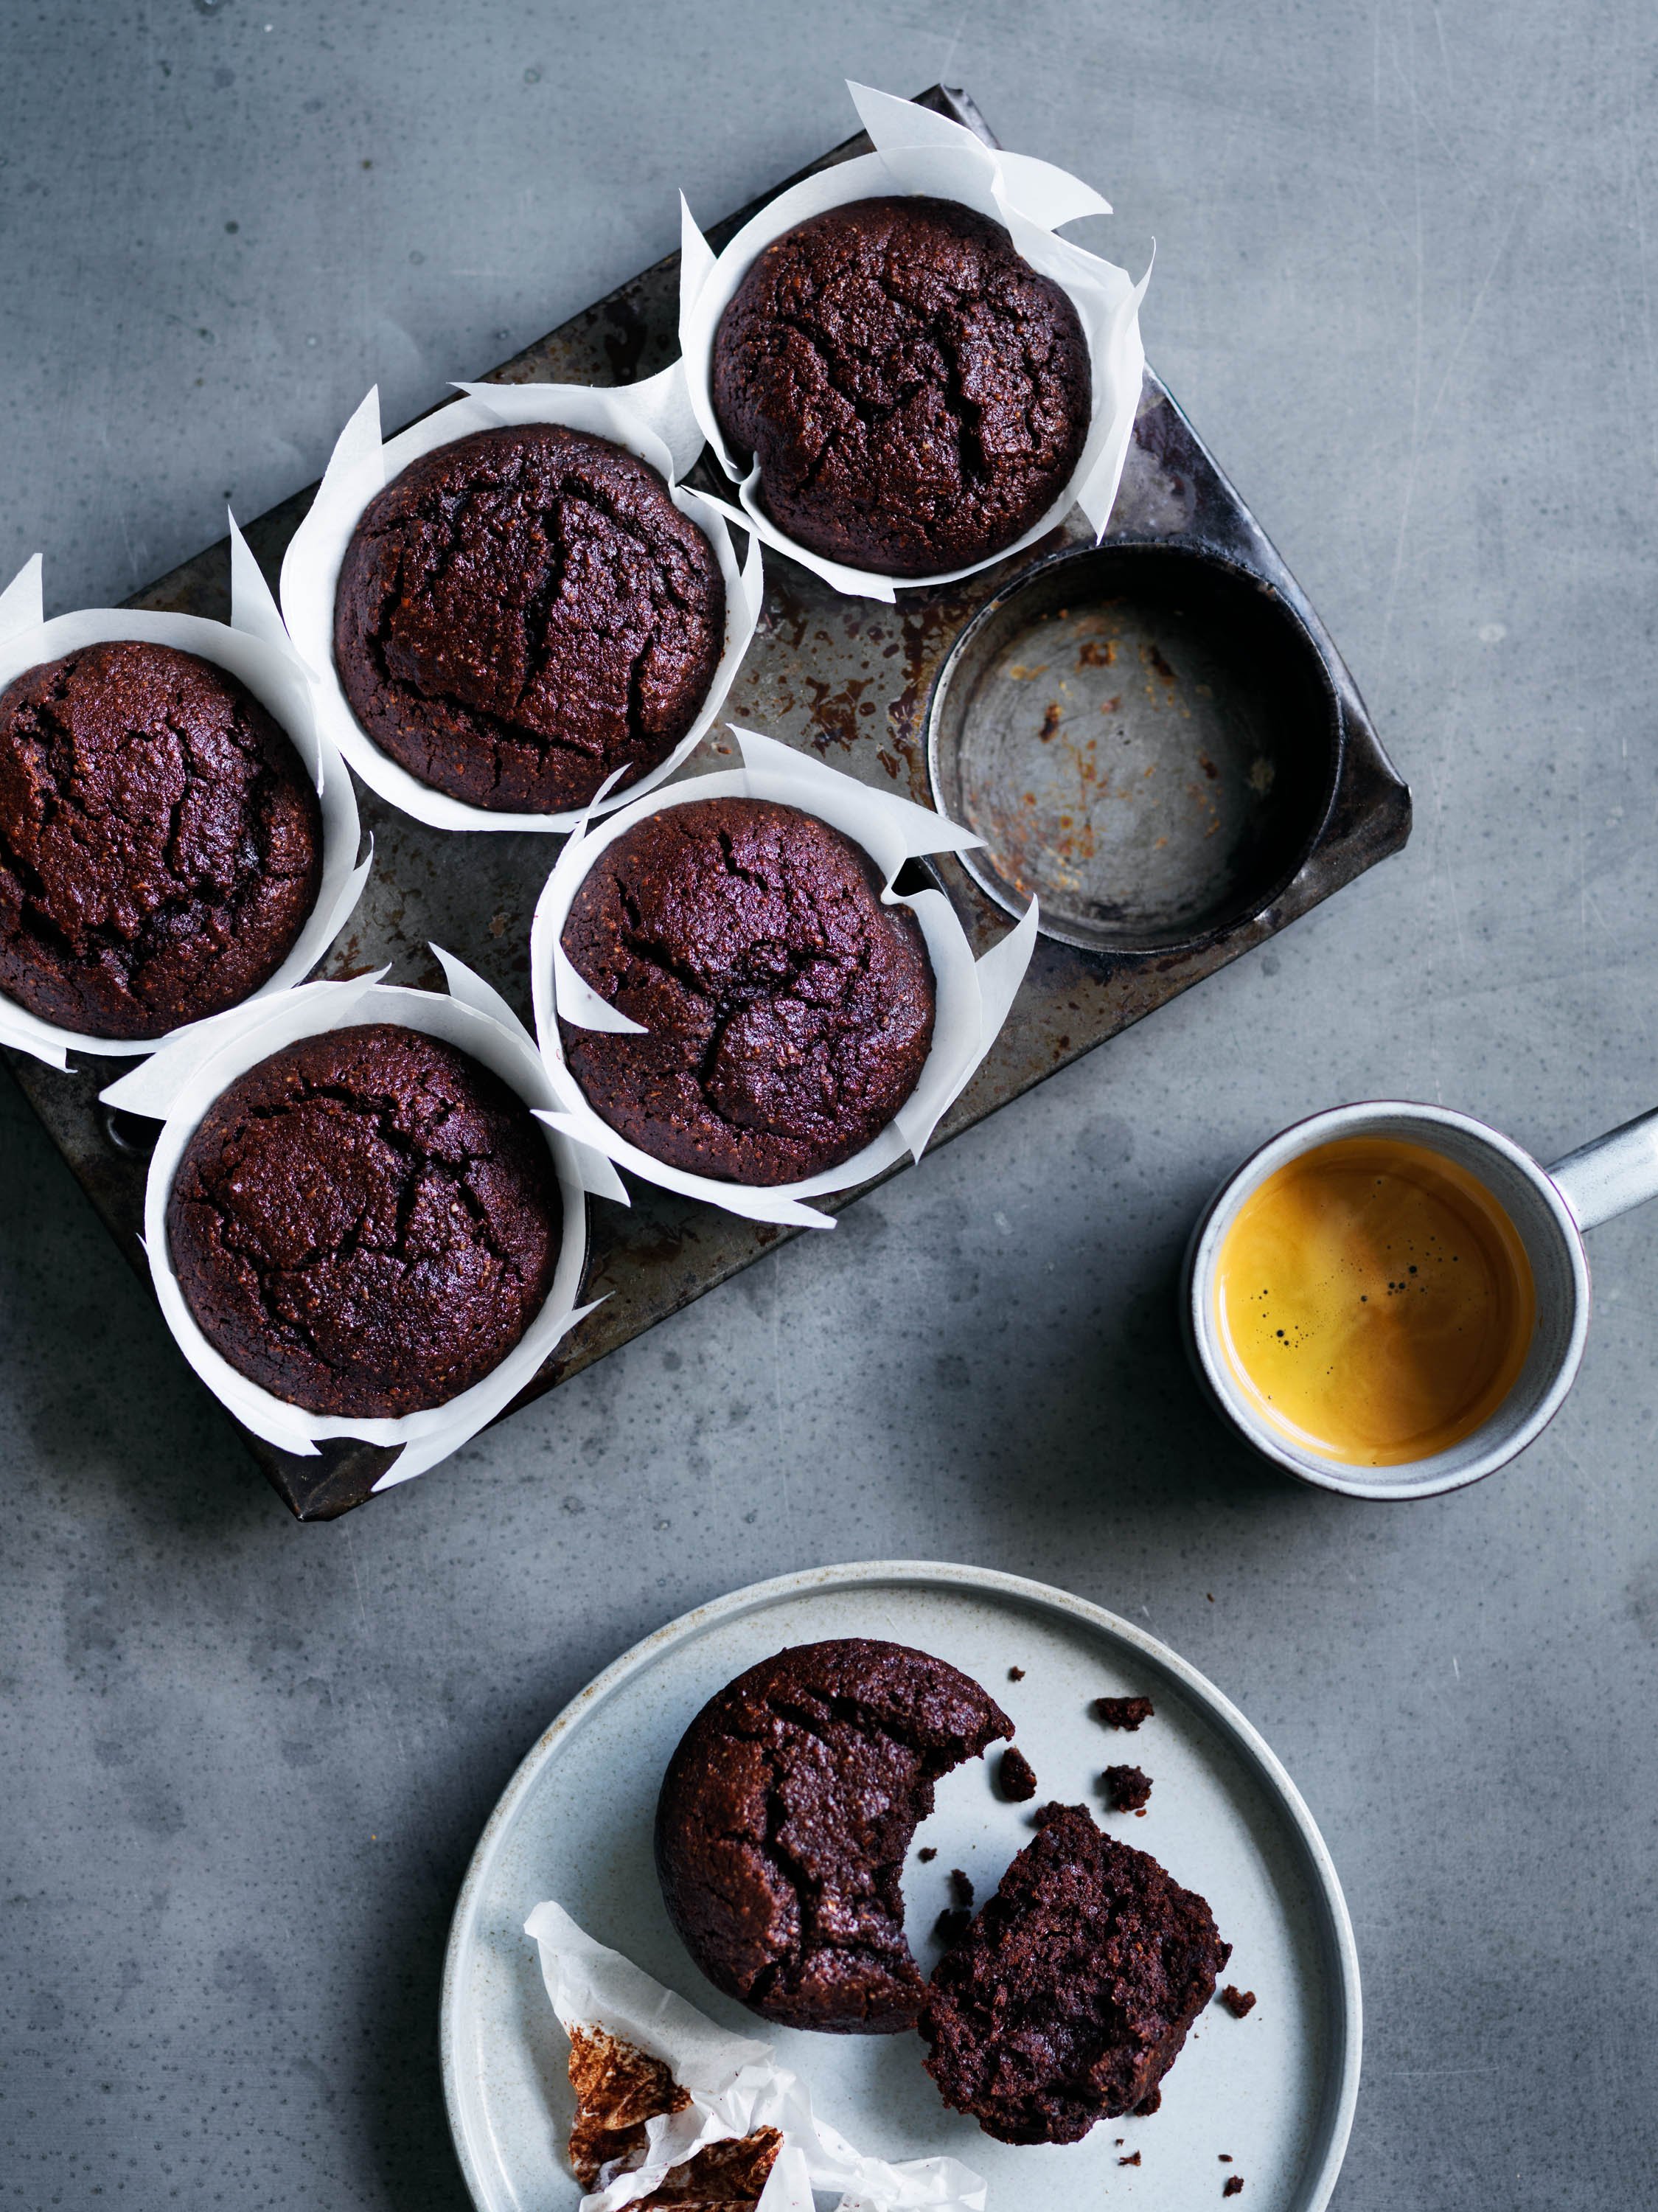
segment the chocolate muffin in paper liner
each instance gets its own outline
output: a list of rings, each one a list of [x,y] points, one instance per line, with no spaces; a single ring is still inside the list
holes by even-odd
[[[937,1965],[919,2021],[929,2069],[947,2104],[975,2118],[987,2134],[1013,2144],[1076,2142],[1101,2118],[1156,2110],[1162,2082],[1230,1954],[1206,1900],[1176,1883],[1154,1858],[1105,1836],[1084,1808],[1048,1803],[1035,1815],[1037,1835],[1008,1867],[995,1893]]]
[[[912,194],[847,202],[808,218],[762,248],[725,308],[714,339],[711,395],[723,435],[734,455],[758,462],[760,501],[778,528],[814,553],[882,576],[920,578],[975,564],[1017,542],[1060,498],[1080,460],[1091,422],[1093,371],[1078,309],[1062,287],[1023,260],[1004,227],[958,202]]]
[[[616,442],[557,424],[492,427],[455,440],[411,462],[365,508],[346,550],[337,586],[333,652],[342,689],[363,731],[385,752],[428,786],[487,811],[556,813],[585,805],[618,766],[623,787],[663,762],[693,726],[718,667],[725,640],[726,592],[715,551],[653,469]]]
[[[320,1414],[396,1419],[446,1402],[492,1371],[519,1342],[550,1290],[559,1254],[563,1202],[544,1135],[521,1098],[489,1069],[443,1040],[396,1024],[369,1024],[322,1031],[282,1048],[237,1079],[209,1109],[185,1150],[167,1200],[167,1248],[184,1299],[205,1338],[238,1371],[280,1398]]]
[[[918,1083],[932,1041],[934,975],[918,922],[908,907],[884,905],[875,866],[852,840],[811,815],[766,800],[725,797],[661,808],[615,838],[598,853],[572,900],[561,940],[572,966],[603,1000],[643,1026],[643,1035],[599,1031],[560,1021],[566,1061],[596,1113],[641,1152],[687,1171],[757,1187],[792,1182],[838,1165],[864,1148],[896,1115]]]
[[[42,1020],[90,1037],[146,1042],[242,1002],[270,979],[294,948],[314,906],[322,877],[323,837],[319,801],[302,759],[283,731],[244,684],[213,661],[165,645],[131,640],[94,643],[24,672],[0,692],[0,989]]]
[[[1006,1717],[977,1683],[945,1662],[905,1645],[849,1638],[788,1649],[750,1668],[712,1698],[691,1723],[671,1759],[659,1794],[655,1836],[657,1864],[668,1911],[696,1963],[718,1987],[765,2018],[789,2026],[843,2033],[890,2033],[914,2026],[926,1989],[904,1938],[901,1873],[916,1825],[932,1811],[936,1780],[1013,1730]]]

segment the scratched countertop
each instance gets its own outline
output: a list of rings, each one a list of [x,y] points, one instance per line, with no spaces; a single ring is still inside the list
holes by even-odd
[[[1144,1623],[1202,1668],[1259,1724],[1307,1796],[1347,1888],[1365,1981],[1367,2061],[1340,2212],[1650,2203],[1658,2162],[1658,1210],[1595,1231],[1596,1312],[1581,1383],[1550,1432],[1510,1471],[1447,1501],[1365,1507],[1299,1489],[1248,1460],[1196,1402],[1175,1341],[1174,1285],[1186,1231],[1212,1184],[1266,1135],[1309,1109],[1364,1095],[1440,1099],[1488,1117],[1547,1159],[1658,1101],[1658,751],[1650,684],[1658,605],[1653,12],[1634,0],[1127,6],[861,0],[781,11],[756,0],[332,6],[322,0],[0,1],[0,581],[42,547],[49,611],[114,600],[311,478],[369,382],[395,422],[553,325],[677,242],[677,189],[714,218],[847,135],[846,74],[902,91],[963,83],[1003,137],[1096,181],[1119,210],[1084,234],[1137,269],[1157,240],[1147,350],[1327,619],[1418,802],[1411,847],[1242,962],[416,1482],[336,1525],[295,1526],[174,1353],[151,1304],[14,1089],[0,1077],[0,1405],[7,1504],[0,1558],[0,2203],[460,2212],[436,2069],[437,1981],[449,1910],[478,1829],[523,1750],[574,1691],[642,1633],[734,1583],[880,1553],[985,1562],[1058,1583]]]

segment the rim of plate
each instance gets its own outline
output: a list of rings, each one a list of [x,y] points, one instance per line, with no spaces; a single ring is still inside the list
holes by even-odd
[[[488,1819],[468,1865],[455,1907],[443,1960],[439,2050],[446,2109],[456,2154],[469,2191],[481,2212],[494,2212],[501,2199],[486,2187],[472,2148],[457,2055],[461,1977],[476,1929],[481,1896],[506,1838],[544,1769],[561,1745],[617,1689],[659,1660],[668,1648],[737,1617],[810,1593],[859,1585],[913,1584],[976,1590],[1085,1625],[1128,1644],[1175,1679],[1206,1711],[1262,1779],[1287,1817],[1314,1877],[1336,1965],[1342,2050],[1321,2148],[1302,2201],[1303,2212],[1323,2212],[1343,2165],[1355,2110],[1362,2059],[1362,2002],[1356,1944],[1344,1894],[1327,1847],[1290,1774],[1251,1723],[1206,1677],[1165,1644],[1123,1618],[1052,1585],[993,1569],[945,1562],[875,1559],[801,1570],[739,1589],[680,1615],[626,1650],[567,1704],[522,1759]]]

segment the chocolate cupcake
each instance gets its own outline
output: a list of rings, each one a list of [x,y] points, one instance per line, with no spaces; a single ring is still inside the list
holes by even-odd
[[[425,784],[484,811],[551,814],[585,805],[615,769],[625,769],[624,786],[660,764],[693,726],[717,669],[725,641],[726,591],[713,546],[672,500],[659,472],[614,442],[557,425],[489,428],[454,441],[413,462],[365,508],[346,550],[337,587],[333,652],[350,708],[372,741]]]
[[[544,1133],[516,1093],[468,1054],[420,1030],[377,1023],[301,1038],[241,1075],[211,1106],[185,1150],[166,1206],[169,1253],[187,1306],[209,1342],[240,1373],[280,1398],[318,1413],[358,1418],[399,1417],[446,1402],[492,1371],[519,1342],[550,1289],[560,1248],[561,1194]]]
[[[712,398],[726,445],[747,465],[758,460],[761,501],[780,529],[808,550],[853,567],[901,579],[949,572],[982,561],[1011,545],[1058,501],[1079,460],[1091,422],[1092,380],[1088,343],[1075,307],[1063,289],[1025,262],[1002,227],[957,202],[902,195],[850,202],[805,221],[762,249],[720,317],[713,349]]]
[[[757,1186],[795,1182],[845,1162],[888,1125],[915,1087],[931,1046],[935,1002],[932,967],[913,911],[881,903],[881,881],[866,854],[816,817],[768,801],[730,797],[662,808],[617,837],[598,854],[574,896],[561,940],[573,967],[604,1000],[642,1026],[646,1034],[616,1034],[560,1023],[567,1062],[597,1114],[643,1152],[691,1173]]]
[[[315,903],[322,870],[321,811],[306,766],[287,736],[244,684],[213,662],[157,643],[125,641],[95,644],[26,672],[0,692],[0,990],[33,1013],[60,1028],[111,1041],[149,1040],[242,1001],[269,980],[293,949]]]
[[[1036,1837],[1014,1860],[976,1920],[937,1964],[920,2021],[929,2069],[945,2100],[999,2140],[1016,2144],[1077,2142],[1101,2118],[1155,2110],[1161,2082],[1230,1955],[1204,1899],[1176,1884],[1155,1859],[1105,1836],[1084,1808],[1049,1803],[1035,1814]]]
[[[1013,1729],[1006,1717],[976,1683],[943,1660],[900,1644],[851,1638],[786,1650],[747,1670],[710,1700],[692,1723],[671,1759],[659,1796],[655,1835],[657,1864],[668,1911],[696,1963],[717,1986],[765,2018],[793,2027],[838,2033],[893,2033],[914,2025],[925,1990],[904,1937],[901,1873],[916,1825],[932,1812],[936,1780]]]

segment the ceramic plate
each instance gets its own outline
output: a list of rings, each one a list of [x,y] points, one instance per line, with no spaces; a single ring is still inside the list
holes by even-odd
[[[1246,2212],[1318,2212],[1334,2188],[1357,2095],[1361,2001],[1351,1925],[1330,1856],[1286,1772],[1248,1723],[1195,1669],[1133,1625],[1055,1589],[975,1567],[892,1561],[819,1569],[741,1590],[665,1626],[601,1674],[554,1722],[516,1773],[484,1831],[463,1885],[446,1958],[440,2041],[449,2117],[462,2168],[481,2212],[574,2212],[580,2192],[561,2161],[567,2045],[548,2004],[524,1921],[537,1901],[556,1899],[585,1929],[738,2033],[766,2037],[811,2086],[819,2110],[866,2153],[896,2160],[950,2152],[987,2178],[989,2212],[1070,2212],[1101,2199],[1169,2212],[1218,2206],[1226,2177],[1242,2177]],[[1113,1833],[1151,1854],[1209,1901],[1234,1956],[1224,1978],[1257,1993],[1257,2007],[1240,2022],[1217,2001],[1199,2019],[1151,2118],[1100,2123],[1079,2145],[1017,2148],[995,2142],[940,2102],[913,2037],[832,2037],[769,2027],[719,1995],[695,1967],[666,1918],[653,1869],[651,1827],[661,1773],[683,1729],[709,1695],[751,1663],[785,1646],[848,1635],[907,1642],[948,1660],[979,1680],[1008,1711],[1039,1780],[1038,1799],[1087,1803]],[[905,1877],[909,1941],[925,1972],[939,1954],[932,1932],[952,1867],[967,1871],[981,1901],[1030,1833],[1029,1807],[1003,1803],[991,1788],[994,1752],[942,1781],[933,1816],[918,1832]],[[1112,1762],[1139,1764],[1155,1784],[1144,1816],[1105,1814],[1097,1784]],[[1152,1697],[1157,1715],[1133,1736],[1104,1729],[1088,1713],[1094,1697],[1141,1693]]]

